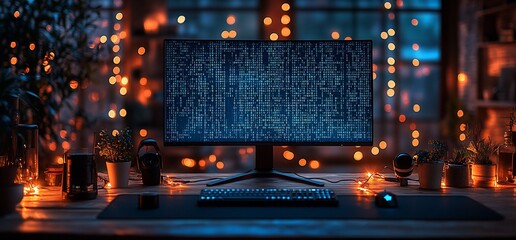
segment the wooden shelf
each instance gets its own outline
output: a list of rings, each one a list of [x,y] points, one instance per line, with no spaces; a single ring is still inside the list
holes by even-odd
[[[498,42],[492,41],[494,42],[479,42],[477,46],[477,47],[481,48],[494,47],[505,47],[503,46],[510,47],[516,47],[516,42]]]
[[[485,108],[511,108],[516,106],[516,102],[507,101],[503,101],[485,100],[479,100],[476,102],[476,106],[478,107]]]

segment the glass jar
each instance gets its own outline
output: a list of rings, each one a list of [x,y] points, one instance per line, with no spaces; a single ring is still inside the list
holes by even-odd
[[[504,132],[504,144],[499,147],[497,154],[498,158],[497,171],[497,183],[502,184],[514,183],[513,172],[513,159],[515,152],[515,147],[512,142],[511,136],[511,132]]]

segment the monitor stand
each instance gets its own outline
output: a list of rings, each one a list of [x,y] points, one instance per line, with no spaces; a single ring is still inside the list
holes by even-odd
[[[242,180],[253,178],[267,178],[276,177],[288,180],[311,185],[318,186],[324,186],[324,183],[301,177],[293,174],[289,174],[277,171],[273,169],[273,145],[261,145],[255,147],[255,169],[249,171],[245,173],[239,174],[222,179],[213,181],[206,184],[208,186],[213,186],[225,184]]]

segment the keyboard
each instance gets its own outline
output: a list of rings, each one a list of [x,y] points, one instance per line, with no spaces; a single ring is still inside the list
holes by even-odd
[[[216,206],[283,206],[287,207],[291,206],[300,207],[331,207],[338,206],[338,201],[333,190],[325,188],[302,188],[298,189],[290,188],[208,188],[202,190],[198,200],[198,205],[203,207]]]

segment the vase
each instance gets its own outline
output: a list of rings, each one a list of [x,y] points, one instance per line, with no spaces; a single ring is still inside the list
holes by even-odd
[[[432,163],[422,163],[418,164],[418,170],[420,189],[431,190],[440,190],[441,188],[441,182],[443,174],[443,169],[444,163],[442,162],[434,162]]]
[[[487,165],[485,164],[473,164],[472,168],[472,172],[473,186],[476,187],[482,187],[486,188],[495,187],[496,185],[496,164]]]
[[[106,162],[106,166],[107,168],[109,181],[110,183],[112,188],[123,188],[128,187],[129,175],[131,164],[130,160],[127,162]]]
[[[445,184],[447,187],[464,188],[468,187],[470,186],[469,181],[469,167],[468,165],[458,164],[448,164],[445,168]]]

